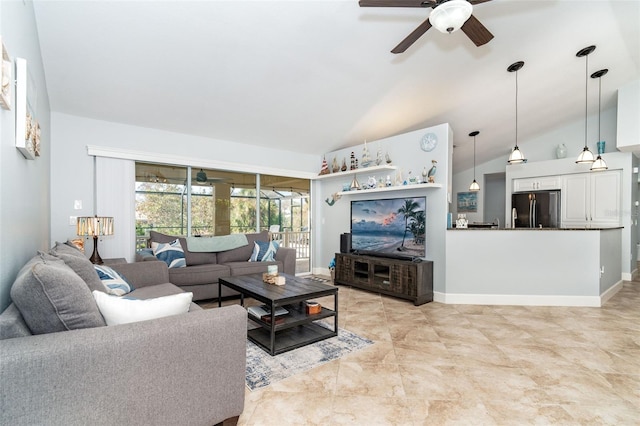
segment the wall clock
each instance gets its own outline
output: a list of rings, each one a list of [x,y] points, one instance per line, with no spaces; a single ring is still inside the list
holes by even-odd
[[[436,134],[432,133],[427,133],[421,138],[420,143],[420,145],[421,149],[427,152],[429,152],[435,149],[437,145],[438,141]]]

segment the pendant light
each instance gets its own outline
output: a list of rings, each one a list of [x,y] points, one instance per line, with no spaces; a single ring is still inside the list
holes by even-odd
[[[524,61],[519,61],[510,65],[507,69],[507,71],[516,73],[516,86],[515,119],[515,146],[512,151],[507,162],[511,164],[523,163],[527,161],[523,154],[520,150],[517,143],[518,137],[518,82],[517,73],[524,65]]]
[[[596,160],[593,154],[589,149],[587,143],[587,118],[588,112],[587,108],[588,102],[587,94],[588,76],[588,55],[595,50],[596,46],[592,45],[584,48],[577,52],[576,55],[578,57],[585,57],[585,145],[582,151],[575,162],[579,164],[592,163]]]
[[[602,160],[601,154],[604,153],[604,142],[601,138],[601,77],[607,74],[608,69],[603,69],[593,73],[590,78],[598,78],[599,84],[599,92],[598,115],[598,153],[597,157],[595,161],[591,167],[591,171],[600,171],[609,169],[606,163],[603,158]],[[600,145],[601,143],[603,147],[601,153]]]
[[[469,132],[469,136],[474,138],[474,177],[473,181],[469,187],[469,191],[476,192],[480,190],[480,187],[476,180],[476,137],[479,133],[479,131],[474,131],[470,133]]]

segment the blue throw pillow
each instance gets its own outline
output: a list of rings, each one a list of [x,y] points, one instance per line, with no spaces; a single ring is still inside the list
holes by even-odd
[[[177,239],[169,243],[152,243],[153,254],[160,260],[164,261],[168,266],[170,268],[175,268],[186,267],[186,261],[183,249],[178,239]]]
[[[134,287],[127,281],[125,277],[114,270],[110,267],[105,265],[93,265],[100,279],[107,289],[107,292],[112,295],[121,296],[134,290]]]
[[[254,249],[250,258],[249,261],[253,262],[260,261],[274,261],[277,250],[279,247],[278,243],[274,241],[269,242],[257,241],[254,244]]]

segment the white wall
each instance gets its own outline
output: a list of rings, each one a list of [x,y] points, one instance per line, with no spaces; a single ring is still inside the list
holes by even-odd
[[[561,143],[565,143],[567,150],[567,159],[577,157],[584,147],[584,117],[530,138],[522,139],[518,144],[529,163],[556,159],[556,148]],[[617,140],[616,125],[617,109],[613,107],[602,112],[601,123],[601,138],[606,141],[605,153],[617,152],[616,145]],[[505,147],[505,154],[501,157],[476,165],[476,179],[482,185],[484,174],[505,172],[509,167],[507,162],[511,147]],[[469,186],[473,179],[473,168],[463,170],[457,170],[453,176],[453,189],[454,197],[459,192],[467,192]],[[598,138],[598,131],[597,127],[598,117],[597,113],[588,117],[588,140],[592,152],[596,152],[595,142]],[[481,190],[478,194],[478,213],[467,213],[467,217],[470,222],[482,222],[486,220],[483,216],[484,206],[484,193],[481,185]],[[455,218],[456,208],[455,201],[451,206]],[[490,222],[493,218],[486,218]]]
[[[344,196],[331,207],[324,201],[334,193],[342,190],[342,184],[351,182],[352,176],[314,181],[314,200],[315,204],[313,228],[316,236],[315,253],[312,269],[316,273],[325,272],[331,260],[339,249],[339,235],[350,231],[350,200],[390,198],[408,196],[427,195],[427,227],[426,231],[427,251],[426,259],[434,261],[434,288],[444,292],[445,282],[445,266],[446,260],[444,251],[446,226],[446,217],[448,210],[448,189],[451,176],[450,161],[452,134],[448,123],[437,126],[367,143],[374,160],[379,145],[383,153],[388,152],[393,162],[406,178],[409,171],[418,176],[426,166],[428,171],[432,164],[431,160],[437,160],[437,172],[434,182],[443,184],[442,188],[371,193],[362,192]],[[421,137],[429,131],[438,134],[439,144],[433,152],[422,152],[419,144]],[[348,165],[351,151],[355,152],[356,158],[361,159],[363,145],[340,150],[325,155],[329,164],[335,155],[340,161],[346,156]],[[362,173],[357,175],[359,182],[364,182],[369,175],[365,168]],[[379,172],[374,176],[385,176],[389,173],[393,179],[395,173]]]
[[[21,57],[27,60],[29,72],[33,78],[38,91],[37,96],[36,114],[41,126],[41,156],[33,160],[26,160],[15,147],[15,86],[12,90],[12,110],[0,109],[0,138],[2,142],[0,146],[0,311],[10,304],[9,290],[18,272],[27,260],[36,254],[36,250],[45,250],[49,249],[50,203],[50,185],[49,176],[51,151],[50,110],[47,90],[43,69],[32,3],[19,1],[0,1],[0,34],[11,58]]]
[[[94,150],[118,157],[120,153],[126,156],[139,156],[147,161],[165,162],[175,164],[189,164],[195,167],[220,167],[226,165],[232,170],[254,173],[263,169],[289,176],[308,177],[317,173],[319,161],[316,156],[194,136],[97,120],[57,113],[52,113],[53,131],[52,135],[54,150],[51,157],[52,164],[51,173],[52,191],[51,214],[51,239],[61,241],[75,236],[75,227],[69,224],[69,216],[93,216],[93,157],[88,155],[87,146],[93,146]],[[122,239],[130,236],[121,234],[105,240],[104,247],[109,257],[128,257],[128,253],[117,254],[110,250],[111,245],[121,247]],[[121,170],[110,168],[115,181],[119,181],[119,173],[128,173],[125,160]],[[106,200],[96,200],[99,207],[108,202],[118,202],[105,192]],[[82,210],[74,210],[74,200],[82,200]],[[88,255],[92,249],[92,241],[85,246]],[[133,197],[130,193],[121,193],[121,197]]]

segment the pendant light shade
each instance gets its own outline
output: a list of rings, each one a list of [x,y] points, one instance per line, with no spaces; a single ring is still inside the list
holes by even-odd
[[[609,169],[601,155],[604,151],[604,142],[601,137],[601,77],[607,74],[608,69],[603,69],[593,73],[590,78],[598,78],[599,84],[599,91],[598,114],[598,144],[603,146],[601,153],[600,146],[598,148],[598,153],[597,157],[593,163],[591,167],[591,171],[601,171]]]
[[[479,133],[479,131],[474,131],[468,134],[472,137],[474,138],[474,177],[473,181],[469,187],[469,191],[475,192],[480,190],[480,187],[476,180],[476,137]]]
[[[460,29],[465,22],[470,18],[473,8],[472,4],[466,0],[451,0],[444,2],[434,8],[429,17],[430,24],[443,33],[451,33]]]
[[[589,149],[588,144],[587,134],[588,100],[587,94],[588,78],[588,55],[594,51],[596,47],[594,45],[583,48],[575,54],[578,57],[585,57],[585,133],[584,137],[585,141],[585,145],[582,152],[579,155],[575,163],[582,164],[589,164],[594,162],[596,158],[593,154]]]
[[[517,73],[524,65],[524,61],[519,61],[510,65],[507,69],[507,71],[516,73],[516,82],[515,89],[516,87],[515,106],[515,145],[509,157],[508,162],[509,164],[513,164],[522,163],[527,161],[523,154],[520,150],[518,146],[518,80]]]

